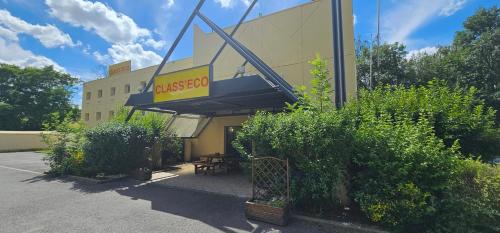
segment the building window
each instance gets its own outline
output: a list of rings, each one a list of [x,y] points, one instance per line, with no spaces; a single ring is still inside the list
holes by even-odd
[[[98,90],[98,98],[101,98],[103,93],[102,89],[100,90]]]
[[[111,87],[110,92],[110,96],[115,96],[116,88],[115,87]]]
[[[91,98],[91,92],[87,92],[86,95],[86,100],[90,100]]]
[[[101,120],[101,112],[96,112],[96,120]]]
[[[109,120],[113,119],[114,115],[114,111],[109,111],[109,115],[108,116]]]
[[[89,121],[90,115],[89,113],[85,113],[85,121]]]
[[[144,90],[146,87],[146,83],[147,82],[143,81],[141,82],[140,83],[140,87],[141,87],[139,91],[140,92],[144,91]]]
[[[124,90],[124,91],[126,94],[130,93],[130,88],[131,90],[130,84],[126,84]]]

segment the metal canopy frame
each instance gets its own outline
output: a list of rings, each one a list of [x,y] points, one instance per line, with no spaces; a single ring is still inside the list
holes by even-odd
[[[293,101],[299,100],[293,91],[293,87],[290,85],[270,67],[247,48],[233,38],[234,35],[253,8],[258,0],[254,0],[249,6],[229,36],[222,28],[221,28],[200,12],[201,7],[205,4],[205,0],[200,0],[186,22],[175,40],[172,44],[167,53],[142,92],[141,94],[145,93],[150,89],[154,82],[154,78],[159,75],[160,72],[170,58],[173,52],[196,16],[197,16],[203,21],[224,40],[224,42],[211,61],[210,66],[214,63],[228,44],[240,54],[244,58],[254,66],[259,72],[263,74],[265,79],[270,83],[272,87],[276,88],[283,92],[287,97]],[[138,110],[136,106],[133,106],[128,115],[126,121],[130,119],[136,110]],[[140,109],[147,111],[165,111],[160,109],[151,109]],[[175,111],[166,111],[166,112],[170,112],[176,115]],[[210,77],[212,83],[214,77]]]

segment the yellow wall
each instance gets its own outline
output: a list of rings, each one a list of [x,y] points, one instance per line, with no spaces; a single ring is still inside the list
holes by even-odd
[[[197,138],[189,139],[191,146],[191,158],[196,158],[200,156],[217,152],[222,154],[225,153],[224,136],[225,132],[224,131],[226,126],[239,126],[248,119],[249,116],[238,116],[216,117],[212,118],[210,122]]]
[[[310,84],[310,73],[311,65],[307,62],[315,58],[316,54],[327,60],[328,70],[333,71],[333,43],[331,9],[331,0],[321,0],[315,2],[311,2],[255,19],[242,24],[234,37],[264,61],[293,86]],[[348,96],[355,96],[357,89],[355,73],[354,36],[353,30],[352,1],[343,1],[344,55],[346,66],[346,87]],[[194,36],[194,46],[193,65],[197,66],[209,63],[215,53],[224,42],[215,32],[205,33],[195,25]],[[214,65],[214,79],[219,80],[233,77],[238,67],[242,65],[244,58],[228,45]],[[248,74],[254,74],[258,72],[248,63],[246,70]],[[229,33],[234,29],[230,27],[224,30]]]
[[[34,150],[47,148],[47,145],[43,142],[41,134],[48,134],[52,132],[44,131],[0,131],[0,152],[13,151],[17,151]]]
[[[157,65],[125,73],[117,74],[111,77],[94,80],[83,84],[82,108],[81,117],[82,121],[88,126],[95,126],[100,122],[109,120],[109,111],[116,111],[119,107],[124,105],[130,94],[138,93],[141,86],[141,82],[147,83],[158,67]],[[161,73],[175,71],[192,67],[192,57],[167,63]],[[130,85],[130,93],[125,93],[125,85]],[[96,120],[96,113],[101,112],[101,120]],[[86,96],[87,91],[91,93],[91,99],[87,101]],[[111,88],[115,86],[115,95],[111,97]],[[101,99],[98,97],[98,93],[99,89],[103,91]],[[89,120],[86,120],[86,114],[89,114]]]

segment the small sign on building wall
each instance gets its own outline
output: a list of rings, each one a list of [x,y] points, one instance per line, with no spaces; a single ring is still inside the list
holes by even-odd
[[[108,66],[108,77],[122,73],[127,73],[131,72],[131,60],[129,60],[123,62]]]
[[[209,96],[210,77],[212,73],[212,67],[209,65],[205,65],[188,69],[165,74],[155,77],[153,93],[155,103],[160,102],[164,102],[176,100],[196,98],[199,97]]]

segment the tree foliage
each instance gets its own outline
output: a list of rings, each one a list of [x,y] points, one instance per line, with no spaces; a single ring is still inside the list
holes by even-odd
[[[352,115],[358,115],[355,119],[360,122],[370,119],[374,116],[389,116],[395,121],[402,119],[409,119],[416,123],[424,117],[436,136],[442,140],[446,146],[451,147],[454,143],[459,143],[461,152],[467,156],[480,157],[485,161],[489,161],[499,155],[500,147],[500,135],[499,130],[495,125],[495,110],[490,107],[485,106],[484,102],[477,97],[475,88],[471,88],[466,93],[459,89],[451,89],[442,82],[430,82],[427,86],[416,87],[390,86],[377,87],[374,91],[360,90],[358,102],[349,103],[344,111],[350,111]]]
[[[71,105],[70,101],[72,87],[79,81],[68,74],[56,71],[50,66],[43,68],[31,68],[33,67],[22,68],[12,65],[0,64],[0,130],[41,130],[44,123],[49,123],[54,120],[54,115],[57,115],[57,120],[62,121],[70,113],[75,119],[79,119],[79,111],[76,107]]]
[[[319,55],[316,55],[316,58],[308,62],[314,67],[310,70],[311,78],[311,89],[309,89],[305,86],[301,86],[297,87],[297,93],[299,97],[299,101],[292,105],[288,105],[289,109],[300,108],[309,109],[307,110],[323,112],[333,108],[332,99],[331,100],[333,91],[331,83],[330,73],[326,65],[326,61],[322,59]]]
[[[357,74],[358,84],[360,87],[367,88],[374,87],[379,85],[396,84],[403,84],[407,82],[405,79],[406,66],[407,62],[405,58],[407,54],[406,47],[402,44],[397,43],[391,44],[383,44],[378,47],[374,46],[371,52],[368,43],[358,41],[358,43],[362,43],[358,46],[357,57]],[[370,78],[370,63],[372,67],[371,79]],[[378,56],[369,53],[374,53],[376,50]],[[372,80],[373,83],[369,84]]]
[[[467,90],[473,87],[477,89],[477,96],[485,100],[486,104],[500,111],[500,9],[495,6],[488,9],[480,9],[463,23],[463,30],[457,32],[451,45],[440,46],[434,54],[422,53],[407,57],[408,52],[404,46],[398,43],[381,45],[379,49],[375,44],[373,50],[379,53],[374,53],[372,58],[373,70],[372,74],[374,86],[380,85],[395,84],[414,85],[418,86],[425,85],[430,81],[436,79],[445,81],[452,88]],[[369,69],[370,59],[370,49],[368,43],[359,43],[357,54],[357,72],[358,84],[362,87],[369,87],[370,73]],[[497,122],[500,122],[500,115],[497,115]],[[380,66],[377,65],[377,59],[380,59]]]

